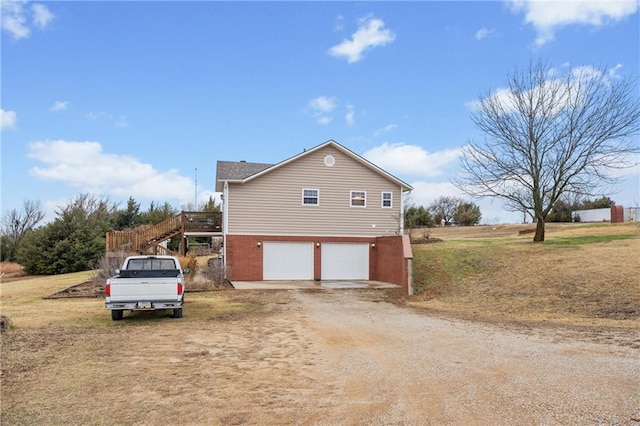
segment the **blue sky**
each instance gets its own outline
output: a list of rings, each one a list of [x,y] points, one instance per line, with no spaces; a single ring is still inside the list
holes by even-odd
[[[332,138],[414,186],[412,201],[425,206],[440,195],[462,195],[449,181],[458,171],[459,152],[469,140],[482,138],[470,121],[470,106],[478,96],[503,87],[510,72],[540,58],[559,71],[568,67],[610,67],[618,77],[640,77],[639,1],[562,2],[521,0],[514,2],[149,2],[11,2],[2,0],[1,112],[2,116],[2,212],[21,207],[23,200],[39,200],[50,214],[80,193],[91,192],[125,204],[131,195],[146,208],[151,201],[169,202],[177,208],[196,199],[196,168],[198,203],[214,194],[216,160],[276,163]],[[626,207],[640,203],[639,168],[624,171],[624,182],[607,195]],[[475,200],[481,206],[484,223],[521,222],[521,216],[503,210],[501,201]]]

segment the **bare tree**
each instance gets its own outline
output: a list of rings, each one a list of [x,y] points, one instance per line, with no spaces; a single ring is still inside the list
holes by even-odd
[[[529,211],[537,224],[534,241],[541,242],[545,237],[545,221],[555,202],[564,194],[587,196],[603,193],[602,185],[615,183],[617,179],[610,172],[614,169],[631,167],[637,164],[638,143],[632,139],[640,127],[640,105],[636,94],[635,81],[617,76],[615,70],[597,69],[590,67],[568,68],[562,75],[542,62],[532,63],[526,73],[516,70],[508,77],[508,87],[481,97],[474,106],[472,120],[485,136],[483,143],[471,141],[464,151],[461,161],[462,175],[453,184],[473,197],[493,197],[505,200],[507,209],[520,212]]]
[[[442,196],[434,200],[430,205],[429,209],[432,213],[436,219],[443,219],[445,224],[450,224],[457,211],[459,206],[464,203],[464,199],[458,197],[446,196]]]
[[[2,220],[2,235],[6,238],[9,254],[8,258],[12,259],[14,255],[18,245],[26,233],[37,226],[45,218],[45,213],[39,201],[24,200],[22,210],[13,209],[5,214]]]
[[[85,219],[90,218],[99,220],[108,221],[113,217],[118,210],[118,204],[110,200],[108,196],[104,197],[89,193],[83,193],[70,200],[66,206],[57,206],[56,213],[59,219],[75,217],[79,219]]]

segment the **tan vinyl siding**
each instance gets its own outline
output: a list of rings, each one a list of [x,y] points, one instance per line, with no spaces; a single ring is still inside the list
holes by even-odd
[[[353,236],[368,236],[395,235],[398,228],[398,216],[400,212],[401,190],[400,186],[335,148],[328,146],[273,170],[243,184],[230,183],[227,200],[228,216],[228,234],[316,235]],[[302,205],[302,190],[306,189],[319,189],[319,205]],[[351,191],[366,191],[366,208],[350,206]],[[393,208],[382,208],[381,203],[382,192],[392,192]],[[331,167],[324,165],[325,155],[335,156],[335,165]]]

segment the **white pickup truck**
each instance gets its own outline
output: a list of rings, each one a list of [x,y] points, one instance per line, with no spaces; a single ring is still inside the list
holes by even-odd
[[[144,310],[173,309],[173,318],[181,318],[184,299],[185,284],[184,275],[189,270],[182,270],[178,258],[171,256],[159,256],[131,256],[126,258],[121,269],[116,270],[116,275],[108,279],[105,286],[105,292],[106,298],[105,307],[111,311],[112,320],[116,321],[123,319],[124,310]]]

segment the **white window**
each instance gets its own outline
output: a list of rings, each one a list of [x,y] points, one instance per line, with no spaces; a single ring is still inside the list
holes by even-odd
[[[366,192],[364,191],[351,191],[351,207],[366,207]]]
[[[390,192],[383,192],[382,195],[382,208],[392,208],[392,193]]]
[[[302,204],[305,205],[319,205],[319,190],[317,189],[303,189],[302,192]]]

